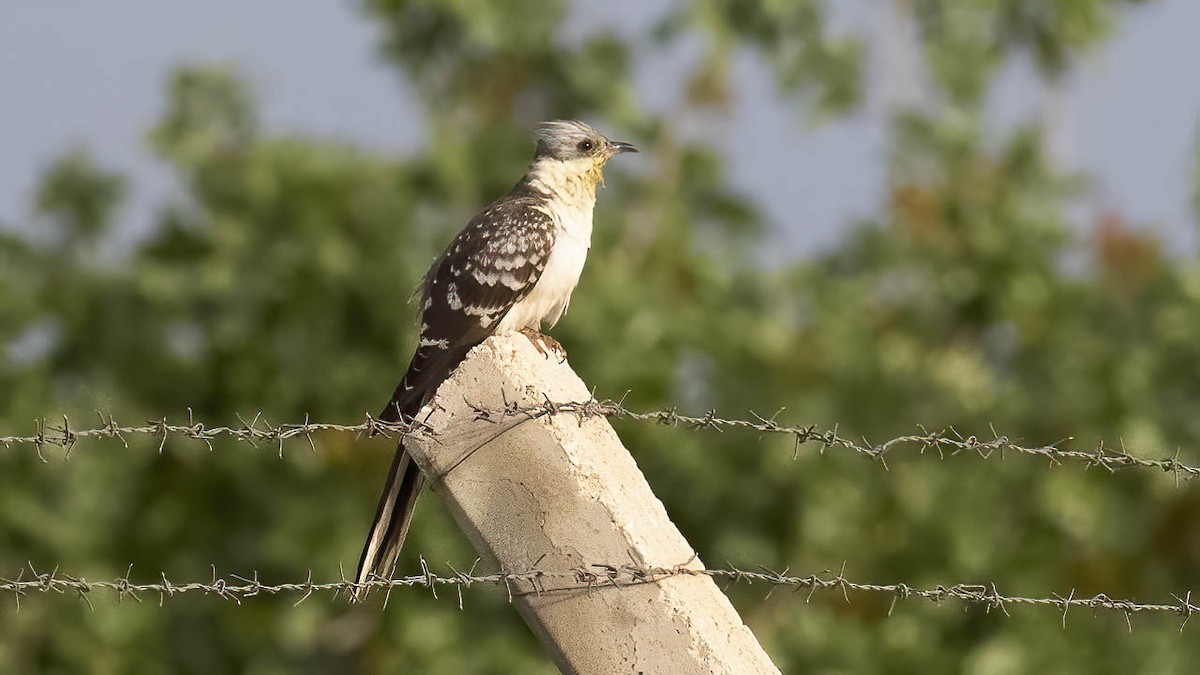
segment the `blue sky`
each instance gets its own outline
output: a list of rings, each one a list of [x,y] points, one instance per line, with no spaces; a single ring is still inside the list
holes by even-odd
[[[217,60],[235,63],[257,86],[266,127],[272,131],[319,134],[386,151],[407,151],[421,145],[421,114],[399,77],[377,60],[378,33],[350,2],[314,2],[207,0],[203,3],[138,0],[98,3],[81,0],[5,0],[0,5],[0,82],[5,90],[0,160],[0,222],[28,223],[30,195],[37,175],[55,155],[75,145],[88,145],[103,164],[131,174],[133,194],[122,220],[126,236],[142,234],[173,187],[170,176],[147,152],[143,134],[161,110],[167,74],[183,63]],[[1200,2],[1169,0],[1131,10],[1107,46],[1074,71],[1054,107],[1054,150],[1061,163],[1092,175],[1092,189],[1076,211],[1082,223],[1099,211],[1116,209],[1136,224],[1160,232],[1175,253],[1193,253],[1197,241],[1191,204],[1195,145],[1200,118]],[[900,42],[885,0],[849,0],[835,4],[838,29],[873,35],[871,102],[862,112],[844,121],[815,127],[807,123],[797,102],[778,98],[768,70],[750,53],[738,55],[734,68],[737,98],[730,121],[702,126],[729,159],[730,180],[761,203],[784,250],[802,254],[834,245],[855,219],[879,212],[883,193],[886,113],[892,100],[904,100],[918,76],[905,70],[916,57]],[[1026,63],[1007,66],[989,97],[990,122],[999,132],[1044,109],[1046,99]],[[636,68],[638,97],[650,109],[669,109],[677,92],[660,84],[677,80],[700,50],[686,42],[672,49],[640,51]],[[582,32],[608,25],[633,34],[645,29],[671,2],[614,0],[576,5],[568,30]]]

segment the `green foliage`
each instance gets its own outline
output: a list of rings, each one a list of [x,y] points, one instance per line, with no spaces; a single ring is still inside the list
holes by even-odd
[[[165,157],[192,164],[229,155],[236,155],[255,139],[257,128],[253,99],[231,69],[225,66],[204,67],[177,71],[168,87],[168,97],[171,107],[151,135],[152,143]]]
[[[1024,0],[958,2],[951,0],[917,0],[915,8],[930,69],[944,93],[953,101],[960,104],[977,104],[996,68],[1015,53],[1025,54],[1046,77],[1056,77],[1066,70],[1074,57],[1100,43],[1115,20],[1115,11],[1122,5],[1135,3],[1139,0],[1052,0],[1048,1]]]
[[[861,96],[863,44],[853,37],[834,37],[827,34],[824,4],[816,0],[777,1],[769,0],[703,0],[668,17],[660,30],[666,36],[672,36],[689,24],[696,25],[708,39],[712,52],[705,64],[725,76],[724,67],[733,50],[742,47],[753,48],[767,61],[775,72],[780,91],[787,94],[810,93],[814,97],[813,108],[819,117],[844,112],[858,103]]]
[[[114,211],[124,196],[125,182],[122,176],[100,170],[86,150],[78,149],[61,157],[47,170],[35,199],[37,212],[52,220],[59,230],[58,235],[67,240],[92,239],[102,234],[109,225]]]
[[[425,150],[397,157],[311,138],[280,137],[258,123],[253,94],[231,67],[189,67],[175,74],[150,140],[182,186],[150,237],[119,261],[97,255],[113,228],[125,181],[76,150],[51,165],[36,196],[36,212],[54,231],[0,231],[0,432],[23,431],[31,418],[65,412],[77,426],[97,409],[127,420],[195,417],[213,425],[263,411],[271,421],[357,420],[386,401],[414,340],[408,295],[434,254],[478,207],[510,186],[531,152],[522,127],[548,116],[586,116],[647,148],[636,170],[614,165],[598,206],[594,250],[569,314],[555,331],[586,381],[635,407],[717,408],[733,416],[788,407],[781,417],[879,441],[924,426],[987,436],[993,427],[1026,443],[1122,441],[1141,454],[1165,457],[1200,446],[1200,264],[1164,254],[1154,238],[1110,213],[1086,239],[1069,229],[1065,213],[1086,184],[1046,163],[1035,126],[995,139],[983,134],[981,98],[1002,62],[1024,54],[1055,78],[1120,20],[1115,1],[914,3],[936,100],[894,120],[886,206],[829,254],[764,270],[757,208],[727,187],[720,155],[638,107],[628,80],[632,52],[648,42],[702,38],[706,52],[689,87],[693,107],[723,103],[727,59],[737,49],[754,49],[775,69],[781,93],[801,95],[819,115],[847,114],[860,98],[862,46],[855,36],[830,37],[821,2],[700,2],[672,14],[652,37],[587,34],[568,45],[558,36],[569,8],[562,4],[371,0],[365,10],[384,29],[383,54],[422,95],[429,122]],[[1046,467],[1028,458],[891,456],[889,470],[837,452],[794,454],[786,440],[621,424],[619,430],[677,523],[707,562],[816,571],[842,567],[854,578],[922,584],[992,580],[1007,594],[1098,593],[1157,602],[1200,583],[1200,495],[1165,476]],[[264,582],[334,577],[355,563],[391,447],[384,441],[324,434],[308,449],[175,442],[85,443],[44,463],[25,447],[0,452],[0,575],[14,575],[26,563],[87,575],[188,578],[258,570]],[[548,661],[499,591],[474,589],[457,599],[397,591],[386,611],[320,599],[256,598],[240,606],[199,595],[118,605],[108,598],[30,597],[0,615],[0,670],[7,672],[550,672]],[[1172,617],[1135,618],[1131,636],[1121,617],[1086,616],[1035,609],[986,612],[900,601],[889,619],[888,598],[802,597],[734,586],[734,603],[785,672],[1183,672],[1200,654]],[[417,557],[469,567],[475,555],[436,498],[424,498],[401,569],[417,570]]]

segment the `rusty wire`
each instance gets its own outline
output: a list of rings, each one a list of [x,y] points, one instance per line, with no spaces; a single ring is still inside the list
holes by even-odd
[[[590,399],[585,401],[553,402],[548,399],[536,404],[511,404],[495,410],[472,406],[477,419],[495,422],[567,415],[582,421],[597,417],[643,421],[675,427],[720,431],[739,430],[791,437],[797,455],[805,445],[814,444],[821,450],[840,449],[860,454],[887,467],[887,458],[899,447],[915,448],[919,452],[936,451],[941,458],[966,453],[986,459],[1008,453],[1044,458],[1054,466],[1069,462],[1114,471],[1133,468],[1150,469],[1172,474],[1179,481],[1200,475],[1200,467],[1181,462],[1177,456],[1167,459],[1146,458],[1101,443],[1089,450],[1060,447],[1070,438],[1052,444],[1025,446],[993,431],[990,437],[965,436],[950,428],[931,432],[921,427],[919,433],[900,436],[878,443],[851,440],[836,429],[818,429],[815,425],[795,426],[777,422],[779,411],[769,417],[751,412],[751,419],[732,419],[719,416],[715,410],[698,417],[681,414],[674,408],[643,412],[629,410],[621,401]],[[209,426],[195,420],[190,413],[187,423],[171,423],[165,418],[139,425],[121,425],[111,416],[100,415],[100,425],[77,430],[64,415],[60,422],[36,420],[34,434],[21,436],[0,436],[0,446],[28,445],[35,448],[40,456],[44,447],[60,447],[69,451],[82,439],[117,439],[127,446],[126,436],[144,435],[158,437],[160,453],[169,437],[181,437],[205,442],[211,451],[213,439],[224,438],[256,445],[263,443],[275,445],[281,457],[286,439],[304,438],[315,451],[314,434],[324,432],[376,434],[394,438],[430,432],[422,423],[385,422],[368,415],[356,425],[305,421],[274,426],[258,415],[248,421],[240,417],[238,426]]]
[[[520,595],[592,591],[658,582],[680,576],[702,576],[730,583],[762,584],[770,587],[769,594],[781,588],[797,591],[808,590],[807,601],[819,590],[839,591],[848,604],[851,592],[891,595],[890,616],[898,601],[917,597],[938,604],[952,601],[1008,615],[1008,607],[1026,605],[1060,610],[1064,628],[1068,612],[1073,609],[1106,610],[1122,614],[1130,627],[1131,616],[1138,613],[1173,614],[1182,618],[1181,631],[1193,613],[1200,611],[1190,592],[1173,596],[1172,602],[1144,603],[1101,595],[1085,596],[1053,594],[1048,597],[1011,596],[1000,593],[995,584],[945,584],[923,587],[900,583],[867,583],[852,581],[842,573],[827,572],[798,576],[768,570],[670,568],[623,565],[591,565],[561,571],[534,570],[512,573],[476,574],[472,571],[435,574],[422,559],[422,574],[388,579],[376,577],[362,583],[345,578],[320,582],[313,580],[311,570],[304,582],[264,583],[256,574],[219,576],[214,566],[210,580],[178,582],[161,573],[154,581],[133,582],[131,566],[123,577],[94,581],[60,572],[38,572],[31,565],[15,578],[0,578],[0,593],[11,593],[19,602],[33,593],[75,594],[89,603],[92,593],[109,590],[119,598],[143,602],[143,595],[157,596],[159,604],[183,594],[204,594],[239,603],[258,596],[299,595],[296,605],[319,593],[339,595],[365,590],[391,591],[407,588],[428,588],[436,598],[439,586],[456,590],[461,608],[462,590],[477,585],[505,587],[510,602]]]

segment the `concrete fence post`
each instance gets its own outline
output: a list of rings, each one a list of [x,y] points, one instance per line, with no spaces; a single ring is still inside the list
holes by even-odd
[[[568,415],[481,417],[477,409],[500,410],[507,406],[590,400],[590,391],[568,366],[538,353],[523,335],[493,337],[473,350],[421,416],[431,431],[407,442],[410,451],[483,558],[512,573],[534,569],[564,573],[602,563],[648,568],[703,568],[701,561],[672,522],[606,418]],[[541,583],[510,585],[514,605],[564,673],[629,673],[735,673],[739,675],[779,672],[711,577],[699,575],[671,575],[648,583],[580,586],[576,580],[553,576]]]

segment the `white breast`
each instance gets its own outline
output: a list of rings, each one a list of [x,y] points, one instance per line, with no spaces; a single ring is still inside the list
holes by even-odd
[[[577,284],[589,251],[594,198],[583,204],[577,204],[564,207],[548,207],[546,212],[554,219],[558,228],[553,246],[542,274],[532,291],[506,314],[497,328],[498,332],[510,332],[528,328],[538,331],[543,323],[553,326],[567,309],[572,292]]]

